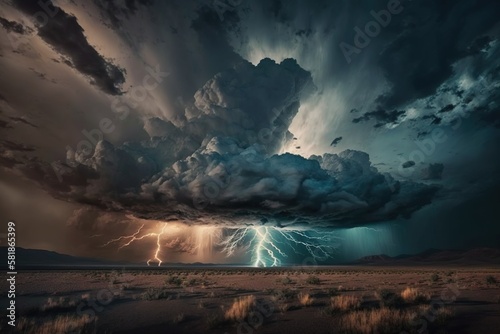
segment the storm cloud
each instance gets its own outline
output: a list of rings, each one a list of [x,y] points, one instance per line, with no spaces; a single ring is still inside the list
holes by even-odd
[[[194,95],[194,105],[186,110],[186,122],[179,128],[168,122],[153,118],[145,126],[152,137],[151,141],[124,144],[117,147],[107,141],[100,141],[90,155],[84,151],[68,151],[68,160],[52,178],[42,177],[49,167],[34,161],[18,168],[28,177],[38,181],[59,198],[87,203],[112,210],[124,210],[142,218],[167,221],[178,220],[193,224],[211,222],[222,225],[258,224],[262,219],[281,226],[351,226],[399,217],[409,217],[412,213],[431,201],[438,188],[412,182],[398,182],[389,175],[380,174],[371,164],[367,153],[351,150],[307,158],[289,153],[279,154],[279,149],[294,137],[287,129],[298,111],[301,99],[315,91],[311,76],[291,59],[287,59],[278,64],[269,59],[264,59],[256,66],[244,62],[213,77]],[[56,176],[61,177],[64,182],[58,184]]]
[[[113,95],[117,95],[121,93],[121,86],[125,81],[125,74],[124,70],[115,65],[110,61],[102,57],[88,42],[83,29],[79,24],[77,18],[67,13],[59,7],[53,5],[51,1],[43,2],[44,6],[42,8],[36,1],[22,0],[15,0],[14,3],[18,8],[36,20],[44,19],[38,22],[38,35],[60,53],[68,58],[68,64],[76,69],[84,75],[90,77],[92,83],[106,93]]]
[[[185,222],[197,233],[204,227],[228,227],[260,225],[345,233],[344,246],[360,255],[388,251],[387,244],[394,244],[394,252],[421,251],[430,247],[461,247],[460,240],[469,240],[471,244],[494,238],[497,232],[479,236],[470,231],[498,231],[493,195],[500,184],[498,145],[500,122],[500,27],[497,3],[485,0],[446,2],[400,0],[401,10],[347,62],[340,43],[355,44],[356,33],[389,5],[387,0],[355,3],[350,1],[262,0],[234,2],[223,9],[210,1],[117,1],[46,1],[51,17],[38,1],[12,0],[0,12],[0,72],[4,73],[0,98],[0,175],[5,184],[2,203],[20,203],[11,210],[3,210],[3,220],[21,217],[44,232],[32,237],[35,247],[47,247],[43,238],[56,239],[44,224],[57,216],[59,226],[68,222],[51,207],[49,214],[36,207],[32,215],[24,215],[25,207],[34,207],[28,198],[36,186],[22,178],[29,179],[45,191],[42,197],[57,208],[89,208],[93,212],[77,211],[70,227],[75,230],[67,249],[85,244],[83,235],[103,234],[90,240],[83,254],[106,254],[110,249],[98,248],[109,238],[136,232],[143,223],[153,231],[162,223]],[[141,89],[152,68],[165,75],[154,89]],[[187,232],[168,243],[176,251],[190,251]],[[112,131],[96,136],[102,120],[112,120]],[[492,198],[476,207],[462,203],[487,195]],[[384,248],[364,247],[386,234]],[[22,181],[28,195],[10,196]],[[467,214],[456,215],[455,205],[466,208]],[[36,14],[41,11],[50,18],[45,23]],[[369,228],[350,229],[379,222]]]

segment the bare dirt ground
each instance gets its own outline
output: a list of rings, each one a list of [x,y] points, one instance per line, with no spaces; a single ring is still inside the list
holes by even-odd
[[[35,271],[19,272],[16,281],[16,331],[6,324],[4,313],[0,332],[43,333],[69,332],[78,333],[387,333],[425,333],[500,333],[500,268],[378,267],[332,267],[316,269],[290,268],[267,269],[247,268],[215,269],[177,269],[85,271]],[[0,284],[2,294],[0,301],[3,311],[7,306],[7,284],[4,279]]]

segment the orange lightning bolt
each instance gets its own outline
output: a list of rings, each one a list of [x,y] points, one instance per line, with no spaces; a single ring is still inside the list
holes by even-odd
[[[165,232],[168,223],[161,223],[162,227],[161,226],[160,232],[151,232],[138,236],[144,228],[145,224],[142,225],[137,231],[130,235],[126,236],[121,236],[117,238],[111,240],[102,245],[101,247],[105,247],[110,245],[114,243],[119,243],[122,241],[129,240],[119,246],[118,250],[123,248],[129,246],[136,241],[139,241],[148,238],[156,238],[156,244],[157,246],[153,258],[148,259],[147,263],[148,267],[152,261],[158,262],[158,266],[162,265],[163,260],[159,258],[161,251],[161,239]]]

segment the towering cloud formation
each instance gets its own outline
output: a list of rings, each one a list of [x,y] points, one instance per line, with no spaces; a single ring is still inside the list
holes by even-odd
[[[278,64],[269,59],[264,59],[257,66],[244,62],[213,77],[194,95],[194,104],[186,109],[186,121],[179,127],[157,118],[151,119],[144,125],[152,140],[140,142],[130,142],[118,147],[106,141],[100,141],[92,152],[68,151],[69,171],[62,173],[64,187],[33,172],[41,168],[37,162],[24,173],[29,176],[33,175],[60,198],[95,204],[110,209],[127,210],[139,217],[166,221],[178,220],[194,223],[214,222],[221,225],[258,224],[268,222],[281,226],[345,226],[407,216],[430,201],[437,189],[431,186],[407,182],[398,182],[388,175],[382,175],[372,166],[366,153],[350,150],[337,154],[326,154],[309,158],[291,154],[279,154],[281,147],[294,136],[287,130],[300,107],[300,99],[315,90],[310,74],[298,66],[294,60],[287,59]]]

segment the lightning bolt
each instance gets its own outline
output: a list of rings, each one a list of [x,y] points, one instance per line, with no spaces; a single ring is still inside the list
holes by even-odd
[[[257,267],[262,266],[266,266],[265,258],[263,254],[267,253],[272,260],[271,266],[276,266],[281,263],[279,259],[275,256],[273,249],[283,257],[288,257],[285,253],[281,251],[279,247],[275,245],[279,242],[273,237],[274,236],[270,233],[270,229],[267,227],[258,227],[254,229],[255,233],[255,236],[258,241],[255,251],[255,258],[254,266]]]
[[[256,226],[254,227],[245,227],[232,230],[228,235],[221,240],[222,252],[226,253],[227,257],[233,255],[237,249],[244,248],[252,251],[252,264],[256,267],[278,266],[282,264],[282,259],[288,257],[284,249],[288,247],[296,253],[303,254],[299,251],[299,247],[305,249],[308,255],[310,255],[316,260],[320,260],[325,259],[331,256],[335,249],[334,239],[340,239],[331,232],[304,231],[265,226]]]
[[[157,246],[154,257],[154,260],[158,261],[158,266],[161,266],[161,264],[163,261],[158,257],[160,252],[161,252],[161,246],[160,241],[161,237],[163,234],[167,225],[166,222],[161,229],[160,233],[158,233],[156,234],[157,240],[156,245],[157,243]],[[149,266],[152,259],[149,259],[147,262],[148,266]]]
[[[194,226],[170,224],[162,222],[155,229],[147,228],[144,223],[134,232],[128,235],[123,235],[108,241],[101,246],[106,247],[113,245],[119,245],[117,251],[145,240],[152,240],[154,244],[151,257],[146,262],[148,266],[157,263],[160,267],[164,261],[161,256],[165,248],[184,251],[187,249],[191,250],[190,254],[201,260],[211,256],[214,246],[228,257],[232,256],[241,251],[251,254],[251,264],[256,267],[280,266],[289,255],[286,253],[300,254],[311,257],[316,261],[320,261],[332,256],[339,244],[334,241],[339,238],[330,231],[305,230],[282,227],[264,226],[249,226],[237,228],[224,228],[212,226]],[[170,243],[164,241],[172,239]]]
[[[156,239],[156,248],[153,257],[147,260],[147,265],[149,266],[151,262],[158,262],[159,267],[164,261],[159,257],[162,250],[161,244],[161,240],[165,233],[168,223],[160,223],[161,228],[159,232],[150,232],[139,236],[145,225],[144,223],[137,231],[130,235],[122,236],[111,240],[102,245],[101,247],[106,247],[112,244],[116,243],[120,243],[126,241],[119,246],[118,251],[125,247],[129,246],[133,243],[148,238]]]
[[[223,238],[222,239],[219,243],[220,246],[222,246],[222,252],[226,254],[227,257],[233,255],[235,251],[239,248],[239,245],[243,243],[244,239],[246,238],[249,233],[250,228],[238,228],[240,229],[236,229],[233,233],[230,233],[227,237]]]

